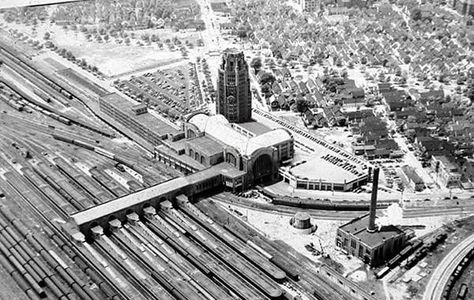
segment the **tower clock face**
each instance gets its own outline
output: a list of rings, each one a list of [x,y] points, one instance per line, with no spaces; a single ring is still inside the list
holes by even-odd
[[[234,96],[229,96],[228,95],[227,100],[229,104],[233,104],[237,101],[236,100]]]

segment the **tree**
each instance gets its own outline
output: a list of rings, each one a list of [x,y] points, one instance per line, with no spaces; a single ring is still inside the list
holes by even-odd
[[[250,30],[247,26],[241,25],[237,30],[237,36],[241,38],[245,38],[248,37],[249,32]]]
[[[308,102],[304,99],[301,98],[296,101],[296,108],[297,112],[301,113],[301,114],[305,112],[308,108]]]
[[[267,83],[273,84],[276,79],[274,75],[270,73],[266,72],[264,73],[263,73],[260,79],[259,83],[262,85],[266,84]]]
[[[87,63],[85,59],[83,58],[80,63],[80,64],[82,68],[86,68],[87,67]]]
[[[466,96],[472,101],[474,101],[474,82],[472,79],[467,89],[467,93]]]
[[[250,64],[250,66],[255,70],[255,74],[256,72],[257,74],[262,66],[262,61],[260,57],[256,57],[254,58],[253,58]]]
[[[361,64],[365,64],[363,65],[367,64],[368,61],[366,57],[362,57],[361,60]]]
[[[419,289],[415,286],[411,285],[407,288],[407,292],[412,296],[410,297],[414,297],[418,295],[419,295]]]
[[[341,73],[341,77],[343,78],[347,78],[348,77],[348,73],[347,69],[343,69]]]
[[[267,84],[262,85],[261,90],[264,95],[265,93],[265,96],[269,95],[270,96],[272,92],[271,85],[269,83],[265,83]]]
[[[422,16],[422,13],[420,8],[415,7],[411,12],[411,16],[412,20],[416,21],[421,20]]]
[[[45,33],[43,38],[45,39],[43,40],[49,40],[50,38],[50,34],[51,33],[47,32]]]

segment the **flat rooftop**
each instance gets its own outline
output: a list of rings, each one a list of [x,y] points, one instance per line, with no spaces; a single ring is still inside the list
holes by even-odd
[[[320,180],[323,182],[335,182],[344,183],[345,180],[348,183],[361,177],[366,175],[366,174],[359,176],[341,167],[335,165],[330,162],[319,157],[315,157],[299,165],[290,169],[293,174],[294,175],[300,178],[305,178],[309,179]]]
[[[265,133],[271,131],[272,129],[265,125],[256,121],[253,121],[249,122],[234,124],[234,126],[236,125],[241,127],[252,133],[256,135],[260,135]]]
[[[127,195],[98,205],[71,215],[71,219],[79,226],[93,222],[98,219],[112,215],[125,210],[131,207],[159,197],[167,193],[175,191],[184,191],[186,187],[214,177],[219,176],[224,176],[232,178],[239,177],[245,175],[245,171],[238,171],[235,167],[228,163],[222,163],[197,172],[184,177],[179,177],[160,183],[156,185]]]
[[[182,155],[178,155],[177,153],[165,146],[158,146],[159,151],[164,153],[172,157],[178,161],[180,161],[198,170],[204,170],[206,167],[194,159],[189,156],[184,154]]]
[[[188,143],[196,150],[200,153],[210,156],[221,154],[226,146],[222,143],[210,137],[210,136],[205,135],[203,136],[194,138],[186,141]]]
[[[157,135],[174,134],[180,133],[178,132],[180,131],[173,127],[149,113],[139,114],[141,115],[136,115],[132,108],[138,104],[130,101],[116,93],[110,93],[100,98],[110,104],[124,113],[142,125],[146,127],[150,130],[159,134]]]
[[[188,179],[185,177],[179,177],[158,184],[156,185],[127,195],[104,203],[79,212],[75,214],[71,215],[72,220],[79,226],[93,221],[105,216],[108,216],[133,206],[137,204],[142,203],[166,193],[182,188],[188,185]]]
[[[102,97],[108,94],[109,92],[105,89],[95,83],[87,78],[83,76],[74,70],[70,68],[68,68],[57,71],[58,74],[64,77],[68,80],[73,82],[73,83],[81,86],[88,89],[92,92],[96,94],[100,97]]]
[[[355,219],[341,226],[340,229],[348,233],[361,240],[361,242],[372,248],[377,246],[383,243],[384,241],[399,235],[403,233],[403,231],[397,227],[392,225],[387,226],[383,226],[376,231],[372,233],[368,232],[367,229],[369,221],[369,216],[368,214],[361,217]]]

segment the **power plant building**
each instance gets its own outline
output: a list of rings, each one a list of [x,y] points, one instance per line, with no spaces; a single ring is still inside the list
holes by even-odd
[[[252,100],[250,88],[249,69],[244,56],[243,52],[233,49],[227,49],[224,52],[221,64],[218,71],[217,88],[217,92],[216,113],[224,116],[230,123],[238,123],[249,122],[251,119],[252,107]]]
[[[379,169],[374,169],[374,179],[371,203],[369,214],[364,215],[344,224],[337,229],[336,245],[351,255],[359,258],[367,264],[373,267],[381,265],[392,258],[404,248],[408,239],[407,233],[400,228],[394,225],[382,226],[375,225],[376,215],[376,208],[378,181]]]

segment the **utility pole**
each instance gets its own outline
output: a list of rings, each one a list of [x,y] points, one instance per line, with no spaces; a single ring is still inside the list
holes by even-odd
[[[321,240],[318,236],[319,245],[320,243],[321,253],[323,255],[325,253],[324,250],[322,243],[321,244]]]

